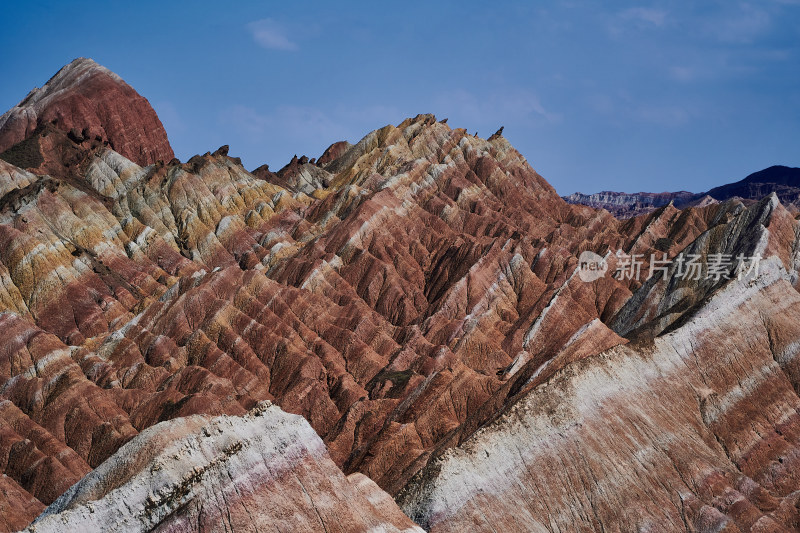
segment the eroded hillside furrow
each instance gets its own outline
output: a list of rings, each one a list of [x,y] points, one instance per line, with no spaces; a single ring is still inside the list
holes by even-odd
[[[95,136],[62,131],[56,122],[36,142],[61,147],[46,162],[70,153],[64,172],[48,175],[0,161],[0,509],[6,511],[0,530],[22,529],[75,482],[104,484],[103,475],[149,476],[114,453],[161,438],[151,428],[198,427],[253,418],[252,410],[267,400],[306,420],[320,440],[311,454],[341,468],[366,499],[408,528],[387,493],[397,496],[415,520],[438,531],[479,528],[553,531],[642,529],[660,524],[703,531],[729,523],[743,530],[779,530],[797,525],[798,363],[797,222],[774,195],[747,206],[736,199],[681,211],[671,205],[623,222],[600,210],[565,203],[500,133],[486,141],[424,114],[370,133],[356,144],[336,143],[317,162],[301,156],[276,173],[263,166],[250,174],[225,148],[183,162],[158,160],[164,145],[139,150],[117,131]],[[164,494],[151,494],[136,527],[257,527],[261,518],[253,507],[281,494],[265,495],[247,484],[277,479],[292,491],[283,503],[303,506],[303,529],[348,530],[339,501],[330,519],[326,514],[327,473],[306,477],[304,450],[286,470],[263,477],[193,456],[185,463],[214,475],[166,482]],[[682,253],[708,260],[724,253],[736,269],[739,255],[764,256],[765,272],[741,281],[734,276],[686,280],[675,263],[647,280],[655,259],[674,260]],[[588,282],[579,273],[578,257],[586,250],[607,257],[609,273]],[[624,266],[618,250],[640,258],[640,277],[610,275]],[[76,521],[86,508],[65,506],[73,491],[47,512]],[[44,92],[35,98],[44,117],[51,99]],[[103,513],[119,512],[120,502],[104,500]],[[72,83],[70,66],[51,83]],[[379,524],[366,508],[358,514],[364,524]],[[140,485],[124,485],[138,499]],[[244,463],[270,468],[249,456]],[[90,68],[80,59],[71,68]]]

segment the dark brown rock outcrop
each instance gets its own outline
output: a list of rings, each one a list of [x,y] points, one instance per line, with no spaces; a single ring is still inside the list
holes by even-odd
[[[339,141],[329,146],[319,158],[317,161],[317,165],[324,168],[327,164],[337,159],[352,146],[348,141]]]

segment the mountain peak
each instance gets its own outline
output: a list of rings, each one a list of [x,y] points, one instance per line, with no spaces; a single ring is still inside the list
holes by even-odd
[[[116,151],[140,165],[152,164],[159,160],[167,161],[175,157],[162,124],[148,101],[140,95],[118,75],[89,58],[79,57],[63,67],[40,88],[35,88],[19,103],[0,117],[0,153],[5,151],[34,135],[38,128],[50,123],[65,132],[76,131],[82,138],[92,138],[105,141]]]

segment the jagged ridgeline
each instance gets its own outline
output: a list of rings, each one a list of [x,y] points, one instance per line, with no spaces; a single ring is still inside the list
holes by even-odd
[[[754,203],[731,200],[678,210],[672,203],[624,222],[601,210],[566,203],[500,133],[484,140],[426,114],[372,132],[356,143],[336,142],[318,158],[298,157],[275,173],[265,165],[249,173],[226,147],[182,162],[174,159],[162,127],[147,101],[107,69],[80,58],[0,118],[0,465],[0,531],[35,530],[131,531],[170,530],[414,531],[419,526],[431,531],[594,531],[598,530],[787,531],[798,528],[800,410],[800,297],[798,287],[798,223],[774,194]],[[726,257],[726,275],[686,278],[673,259]],[[608,261],[608,274],[585,282],[577,259],[588,250]],[[626,257],[638,258],[641,276],[618,275]],[[743,258],[762,258],[756,273],[736,275]]]

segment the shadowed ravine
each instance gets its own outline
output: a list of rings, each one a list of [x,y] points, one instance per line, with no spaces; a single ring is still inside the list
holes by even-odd
[[[306,531],[412,531],[416,523],[429,531],[791,531],[800,529],[800,295],[797,291],[800,225],[774,194],[747,206],[737,199],[678,211],[672,204],[624,221],[606,211],[566,203],[501,134],[485,140],[423,114],[375,131],[354,144],[336,143],[317,160],[298,158],[274,174],[266,166],[250,173],[225,148],[181,162],[173,158],[163,128],[147,102],[114,74],[88,60],[75,60],[36,94],[0,118],[0,226],[0,532],[24,529],[49,506],[30,530],[200,531],[204,529]],[[612,278],[618,249],[643,256],[645,273],[652,255],[763,256],[759,274],[745,279],[681,279],[674,268],[649,280]],[[578,256],[585,250],[611,255],[609,275],[585,283],[578,274]],[[77,110],[68,122],[49,119],[61,104]]]

